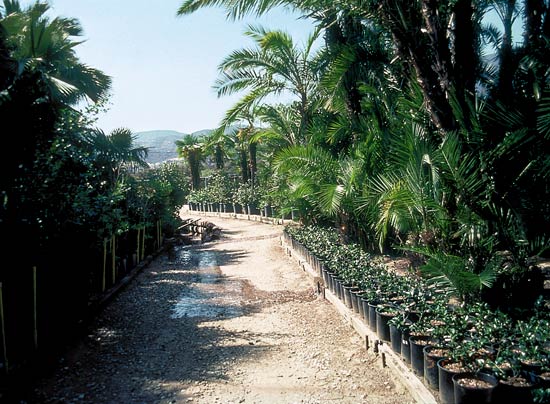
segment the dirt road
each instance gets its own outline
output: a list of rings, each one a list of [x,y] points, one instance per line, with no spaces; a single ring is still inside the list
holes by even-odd
[[[180,403],[341,403],[404,404],[414,402],[408,392],[379,361],[365,351],[362,342],[329,304],[315,295],[312,282],[293,260],[284,254],[279,241],[282,227],[254,222],[215,218],[207,218],[223,229],[221,240],[194,247],[177,247],[172,253],[158,257],[113,301],[91,325],[87,337],[61,361],[55,373],[38,384],[29,403],[107,403],[111,404]]]

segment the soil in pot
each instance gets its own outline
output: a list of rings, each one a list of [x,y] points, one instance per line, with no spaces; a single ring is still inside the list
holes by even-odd
[[[428,386],[436,390],[440,389],[439,388],[439,372],[438,368],[437,363],[440,359],[446,358],[449,353],[449,349],[428,345],[424,347],[424,379]]]
[[[453,375],[466,373],[469,371],[460,363],[451,361],[450,359],[442,358],[437,362],[438,374],[438,383],[439,397],[442,404],[454,404],[454,385],[452,379]]]
[[[410,350],[411,366],[414,373],[418,376],[423,377],[424,375],[424,352],[423,354],[424,347],[429,345],[432,339],[428,336],[412,336],[409,338],[410,346]]]
[[[453,376],[454,394],[454,400],[455,404],[489,403],[493,402],[493,393],[498,384],[498,381],[495,376],[484,373],[465,373],[463,374],[457,374]],[[504,401],[507,402],[515,402],[513,401]]]

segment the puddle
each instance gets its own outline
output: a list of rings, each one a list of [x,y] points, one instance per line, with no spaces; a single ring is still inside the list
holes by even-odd
[[[174,307],[171,318],[177,319],[186,317],[191,318],[203,317],[208,318],[219,318],[239,316],[243,313],[240,303],[240,298],[242,290],[242,282],[238,280],[233,280],[222,275],[218,263],[218,252],[182,248],[175,251],[176,256],[174,261],[177,268],[186,271],[189,275],[188,281],[185,286]]]

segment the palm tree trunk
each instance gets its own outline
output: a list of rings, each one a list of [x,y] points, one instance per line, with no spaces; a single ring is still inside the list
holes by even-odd
[[[242,148],[240,151],[240,165],[242,177],[242,182],[245,183],[249,180],[249,167],[247,155],[246,151]]]
[[[257,163],[257,143],[253,142],[250,142],[248,147],[249,155],[249,163],[248,161],[250,180],[252,185],[254,185],[256,181]]]

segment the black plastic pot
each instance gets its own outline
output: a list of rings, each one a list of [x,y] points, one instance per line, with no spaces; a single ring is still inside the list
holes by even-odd
[[[426,336],[412,336],[409,338],[410,346],[410,350],[411,366],[414,373],[418,376],[423,377],[424,375],[424,347],[430,344],[430,337]]]
[[[336,273],[332,273],[334,274],[331,274],[331,290],[336,296],[336,297],[340,298],[340,279]]]
[[[383,307],[379,307],[376,312],[376,324],[377,334],[380,339],[384,341],[390,342],[390,330],[388,322],[391,318],[396,315],[391,313],[385,312]]]
[[[322,272],[323,281],[325,285],[325,287],[330,289],[331,290],[332,290],[331,285],[331,280],[330,278],[332,273],[330,272],[325,268],[324,269]]]
[[[390,334],[390,340],[392,349],[396,354],[401,355],[401,349],[402,334],[401,330],[391,323],[389,326]]]
[[[353,287],[354,286],[348,285],[344,285],[343,288],[343,297],[344,297],[343,301],[346,306],[350,309],[352,308],[352,300],[351,291]]]
[[[539,380],[535,376],[534,374],[529,374],[524,372],[520,375],[521,379],[526,381],[529,384],[521,385],[517,385],[512,382],[518,378],[511,377],[500,381],[495,391],[494,396],[495,402],[526,403],[533,403],[533,390],[538,387]]]
[[[344,292],[343,281],[341,278],[337,277],[333,280],[335,280],[335,289],[337,297],[342,301],[344,300]]]
[[[360,303],[358,293],[360,292],[360,288],[355,287],[350,290],[351,296],[351,300],[352,308],[354,312],[360,314],[361,309],[360,308]]]
[[[454,385],[452,379],[453,375],[464,373],[466,372],[455,372],[448,369],[445,365],[449,363],[449,359],[443,358],[437,361],[438,375],[438,383],[439,397],[442,404],[454,404]]]
[[[368,325],[370,330],[374,332],[377,332],[377,328],[376,311],[378,305],[378,301],[370,301],[372,302],[368,302],[368,313],[369,321]]]
[[[465,373],[454,375],[452,379],[454,387],[454,400],[455,404],[466,404],[489,403],[493,403],[493,393],[498,384],[496,377],[495,376],[483,373]],[[481,380],[488,383],[489,387],[478,387],[464,386],[461,381],[465,379],[474,379]],[[503,402],[521,403],[519,401],[507,400]]]
[[[542,388],[550,388],[550,372],[544,372],[539,375],[537,375],[539,386],[537,387]]]
[[[401,331],[401,355],[402,359],[406,364],[410,364],[411,362],[409,337],[410,337],[409,331],[410,330],[406,329]]]
[[[361,297],[360,299],[362,307],[362,317],[366,324],[369,325],[369,310],[368,301],[366,297]]]
[[[440,349],[438,347],[429,345],[424,347],[424,379],[427,385],[435,390],[439,390],[439,372],[437,364],[439,360],[445,358],[445,356],[433,351]]]

